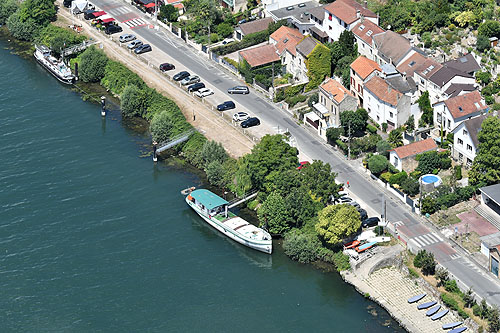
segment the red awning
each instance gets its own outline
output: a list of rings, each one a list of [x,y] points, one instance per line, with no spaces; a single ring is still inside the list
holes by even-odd
[[[155,7],[155,3],[149,3],[145,5],[146,8],[150,8]]]
[[[98,17],[106,14],[106,12],[102,11],[97,11],[99,12],[94,12],[92,15],[97,18]]]
[[[109,23],[114,21],[116,19],[112,18],[108,18],[103,20],[102,19],[102,23]]]

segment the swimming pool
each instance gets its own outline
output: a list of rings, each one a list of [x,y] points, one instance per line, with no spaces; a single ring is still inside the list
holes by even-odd
[[[438,175],[430,174],[426,174],[421,177],[421,180],[424,191],[429,192],[433,190],[436,187],[440,186],[442,183],[442,179]]]

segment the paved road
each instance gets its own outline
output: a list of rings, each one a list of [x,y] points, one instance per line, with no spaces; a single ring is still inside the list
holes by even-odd
[[[370,211],[382,213],[382,203],[385,196],[387,211],[387,217],[389,221],[395,221],[398,230],[415,248],[424,248],[433,252],[437,260],[464,284],[472,287],[475,292],[482,297],[486,298],[489,303],[500,305],[500,284],[491,275],[475,265],[461,253],[452,248],[441,234],[431,226],[426,226],[424,220],[408,211],[408,207],[390,193],[371,180],[357,163],[353,161],[348,161],[339,153],[323,142],[308,129],[298,125],[288,114],[263,98],[254,91],[249,95],[230,95],[226,93],[227,88],[241,84],[238,80],[219,68],[212,62],[189,47],[182,41],[169,32],[162,29],[158,30],[148,28],[152,22],[141,12],[132,6],[120,1],[110,0],[94,0],[94,4],[109,13],[125,26],[133,29],[134,33],[150,43],[154,48],[158,48],[201,77],[203,81],[233,100],[254,113],[265,123],[274,128],[288,129],[295,141],[298,149],[311,160],[318,159],[330,164],[333,170],[338,173],[338,179],[343,182],[349,181],[351,190],[363,202],[371,207]]]

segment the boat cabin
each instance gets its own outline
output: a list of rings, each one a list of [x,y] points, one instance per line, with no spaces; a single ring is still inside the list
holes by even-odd
[[[188,196],[188,200],[193,203],[204,213],[210,217],[213,217],[220,214],[227,218],[228,216],[228,206],[229,202],[213,193],[205,189],[199,189],[191,192]]]

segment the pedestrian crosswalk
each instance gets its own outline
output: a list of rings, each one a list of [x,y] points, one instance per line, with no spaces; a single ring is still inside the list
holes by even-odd
[[[125,14],[130,12],[130,11],[127,7],[123,6],[119,7],[118,7],[111,9],[108,10],[110,14],[114,15]]]
[[[412,238],[420,247],[424,247],[435,243],[442,242],[443,240],[437,233],[433,232],[417,236],[413,238]]]
[[[149,24],[144,19],[140,18],[136,18],[129,20],[122,22],[122,23],[126,25],[131,29],[142,26]]]
[[[456,253],[454,253],[450,255],[450,259],[453,260],[458,259],[462,257],[461,255],[455,252]]]

